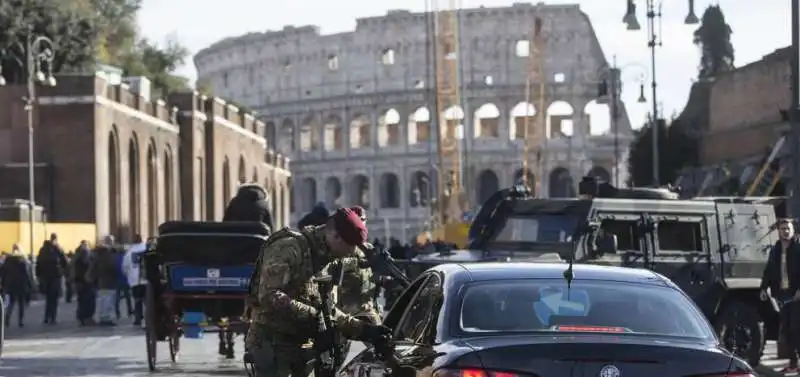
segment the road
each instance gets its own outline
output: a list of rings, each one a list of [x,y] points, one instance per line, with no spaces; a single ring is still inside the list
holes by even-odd
[[[74,318],[74,304],[60,304],[59,324],[51,326],[41,324],[42,304],[36,301],[29,309],[26,327],[17,329],[15,321],[8,330],[0,364],[0,377],[100,377],[117,376],[121,377],[158,376],[186,377],[193,376],[245,376],[241,359],[241,337],[237,342],[237,360],[226,360],[217,355],[216,334],[209,334],[202,340],[183,340],[180,360],[174,364],[170,362],[166,343],[159,343],[159,371],[151,374],[146,365],[144,331],[131,325],[130,319],[122,319],[119,326],[114,328],[79,328]],[[759,368],[759,375],[773,377],[781,374],[774,372],[786,365],[785,360],[775,360],[775,344],[771,342],[767,345],[763,366]],[[362,349],[364,345],[356,344],[351,349],[351,356]]]

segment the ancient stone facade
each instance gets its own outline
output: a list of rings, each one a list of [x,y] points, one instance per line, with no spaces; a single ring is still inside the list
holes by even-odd
[[[762,163],[780,137],[789,130],[788,111],[791,106],[790,68],[791,52],[789,48],[784,48],[767,55],[762,59],[715,77],[711,83],[709,98],[709,123],[700,140],[700,167],[685,169],[680,178],[680,184],[688,195],[698,194],[707,195],[729,195],[743,192],[744,188],[749,186],[757,175]],[[788,158],[788,148],[784,147],[778,158]],[[784,181],[789,175],[783,174]]]
[[[538,151],[542,151],[540,190],[544,196],[566,196],[574,192],[574,182],[589,171],[612,178],[624,157],[615,158],[615,130],[593,128],[595,117],[608,118],[608,106],[597,105],[597,86],[609,68],[588,17],[575,5],[518,4],[507,8],[466,9],[459,13],[469,27],[460,29],[461,104],[437,110],[435,103],[433,58],[429,48],[431,14],[393,11],[384,17],[359,18],[354,32],[322,36],[316,26],[302,26],[226,39],[199,52],[195,58],[200,80],[211,86],[215,92],[259,111],[266,124],[267,137],[280,152],[291,156],[295,197],[294,219],[308,210],[319,200],[332,206],[354,204],[369,207],[372,235],[406,237],[416,234],[429,218],[428,197],[435,170],[435,122],[458,127],[464,136],[461,142],[463,180],[473,207],[500,187],[508,186],[522,175],[523,127],[538,111],[548,114]],[[526,86],[531,49],[528,41],[538,17],[543,23],[545,73],[534,78],[528,96]],[[626,146],[630,139],[630,125],[623,107],[617,130],[617,145]],[[620,169],[621,181],[627,174]]]
[[[267,141],[261,135],[262,123],[215,98],[204,98],[195,93],[174,94],[174,108],[161,100],[147,101],[148,94],[135,91],[125,84],[113,85],[103,73],[57,77],[59,86],[38,89],[38,105],[34,107],[35,159],[37,164],[36,197],[45,199],[49,220],[96,223],[100,234],[112,234],[129,241],[133,234],[155,235],[158,224],[168,220],[220,220],[225,203],[234,193],[239,181],[254,181],[268,185],[274,192],[272,201],[279,226],[287,221],[288,208],[288,160],[277,156],[265,163]],[[0,187],[0,197],[27,197],[27,140],[28,132],[26,116],[21,99],[25,92],[24,87],[12,86],[0,89],[0,152],[1,176],[8,177]],[[247,171],[247,175],[233,176],[232,166]],[[206,161],[196,165],[196,156]]]

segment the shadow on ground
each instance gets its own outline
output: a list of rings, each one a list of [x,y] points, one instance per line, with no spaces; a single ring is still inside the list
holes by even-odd
[[[85,376],[96,375],[99,370],[110,375],[119,375],[126,371],[128,364],[122,363],[116,358],[82,358],[78,361],[73,358],[58,358],[38,357],[34,359],[29,358],[11,357],[3,357],[0,363],[0,374],[4,377],[34,377],[43,376],[81,377]]]

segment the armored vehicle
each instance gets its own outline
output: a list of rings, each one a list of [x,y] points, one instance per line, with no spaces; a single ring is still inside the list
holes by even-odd
[[[469,250],[458,250],[418,256],[409,267],[411,275],[435,264],[457,262],[512,261],[551,262],[555,259],[577,263],[609,265],[651,269],[671,279],[693,299],[715,327],[725,345],[738,355],[757,365],[762,353],[765,339],[777,339],[777,314],[772,305],[759,299],[760,278],[767,260],[769,248],[777,242],[775,206],[781,198],[713,198],[679,199],[677,193],[661,188],[618,189],[606,183],[584,180],[580,185],[578,198],[550,199],[534,199],[527,189],[519,186],[499,191],[483,204],[470,229]]]

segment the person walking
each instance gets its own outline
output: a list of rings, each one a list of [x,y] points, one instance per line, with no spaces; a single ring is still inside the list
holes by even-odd
[[[82,240],[75,253],[71,261],[71,267],[72,283],[74,284],[77,304],[76,309],[76,316],[81,326],[85,326],[94,324],[93,316],[94,316],[96,304],[96,294],[94,286],[87,279],[87,274],[91,261],[91,251],[86,240]]]
[[[143,304],[146,291],[146,285],[147,281],[142,273],[141,266],[143,254],[147,249],[147,245],[139,237],[138,242],[127,249],[122,262],[122,269],[128,284],[131,288],[131,292],[133,297],[133,304],[134,326],[142,326],[143,314]]]
[[[50,237],[49,241],[45,241],[36,258],[35,269],[36,275],[39,285],[40,291],[45,297],[45,307],[43,323],[48,324],[56,324],[59,300],[64,274],[67,268],[67,262],[63,251],[58,243],[57,235],[54,232]]]
[[[5,319],[5,325],[9,326],[11,322],[11,316],[16,308],[18,312],[18,327],[24,327],[25,309],[27,305],[27,298],[30,294],[33,288],[33,283],[25,257],[17,249],[5,257],[2,266],[0,266],[0,287],[2,287],[2,292],[6,299]]]
[[[97,306],[98,324],[102,326],[116,326],[114,319],[114,314],[116,294],[119,282],[119,270],[113,248],[114,240],[109,236],[99,245],[93,250],[93,257],[87,272],[87,281],[97,289]]]

